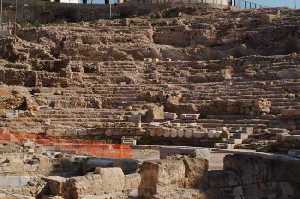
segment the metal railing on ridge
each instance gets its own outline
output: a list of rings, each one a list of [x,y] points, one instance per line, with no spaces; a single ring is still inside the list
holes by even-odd
[[[254,9],[263,8],[267,7],[267,6],[260,4],[257,3],[252,1],[242,0],[232,0],[232,6],[233,6],[240,9]]]

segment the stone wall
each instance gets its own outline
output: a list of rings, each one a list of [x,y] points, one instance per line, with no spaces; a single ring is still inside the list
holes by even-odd
[[[224,199],[229,198],[249,198],[253,199],[260,198],[300,198],[300,173],[299,171],[300,161],[295,159],[284,156],[267,154],[253,154],[241,154],[227,155],[224,160],[224,170],[220,171],[213,171],[209,173],[208,182],[210,198],[220,198]]]
[[[32,71],[19,70],[11,69],[1,69],[0,67],[0,82],[7,85],[29,86],[36,86],[40,85],[46,87],[56,86],[60,86],[64,87],[67,86],[68,82],[67,78],[63,77],[61,77],[55,73],[50,74],[50,73],[47,74],[42,72]]]

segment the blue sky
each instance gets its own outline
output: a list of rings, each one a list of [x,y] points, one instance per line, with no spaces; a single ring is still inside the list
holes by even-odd
[[[287,6],[293,8],[294,8],[295,1],[298,9],[299,7],[300,9],[300,0],[248,0],[251,1],[256,2],[263,5],[270,6]]]

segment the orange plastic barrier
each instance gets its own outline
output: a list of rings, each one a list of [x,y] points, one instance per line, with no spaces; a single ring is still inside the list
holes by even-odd
[[[68,138],[70,139],[55,137],[53,137],[40,134],[32,133],[16,132],[12,132],[7,129],[0,129],[0,143],[11,143],[22,144],[28,141],[31,141],[35,143],[43,146],[49,149],[81,155],[87,155],[99,157],[116,158],[131,158],[133,154],[132,148],[128,145],[112,144],[105,144],[104,142],[92,140],[74,139]]]

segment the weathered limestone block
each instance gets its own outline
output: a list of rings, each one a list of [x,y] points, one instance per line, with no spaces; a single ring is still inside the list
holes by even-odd
[[[125,176],[121,168],[116,167],[108,168],[103,168],[99,167],[95,169],[95,173],[100,175],[103,183],[101,189],[102,189],[106,192],[114,192],[121,191],[124,189],[125,183]]]
[[[103,194],[103,189],[101,188],[103,183],[101,176],[97,174],[92,174],[90,175],[74,177],[73,177],[67,180],[65,184],[64,197],[64,198],[69,199],[78,199],[82,195],[92,194],[93,195],[99,195]]]
[[[141,167],[140,174],[141,172],[141,182],[138,189],[140,199],[141,198],[150,198],[157,193],[158,175],[159,167],[159,163],[157,162],[153,162],[147,161],[146,163],[145,161]]]
[[[259,98],[259,99],[255,101],[254,106],[255,104],[256,112],[259,113],[269,113],[270,111],[271,105],[271,101],[270,101],[267,99],[263,98]]]
[[[84,195],[101,195],[105,193],[109,193],[120,192],[124,190],[125,184],[125,176],[120,168],[96,168],[96,174],[90,174],[83,176],[73,177],[67,180],[65,184],[64,194],[64,198],[71,199],[77,199]]]
[[[157,162],[151,161],[144,162],[141,168],[141,182],[139,188],[139,196],[142,198],[150,198],[158,192],[159,186],[168,186],[174,184],[177,186],[183,186],[184,182],[185,174],[185,167],[183,161],[174,160],[168,159],[170,160],[165,160]]]
[[[169,185],[174,184],[178,186],[182,186],[184,185],[185,171],[185,166],[183,162],[183,161],[178,160],[174,159],[167,159],[162,161],[161,161],[158,170],[158,184],[162,186],[166,186]]]
[[[141,182],[138,190],[140,198],[152,198],[156,194],[171,187],[184,188],[199,188],[206,183],[208,166],[208,161],[204,159],[200,159],[186,156],[182,157],[183,156],[175,156],[157,161],[145,161],[141,167]]]
[[[63,196],[64,194],[65,183],[67,179],[63,177],[57,176],[48,176],[50,177],[45,177],[44,179],[47,183],[47,185],[49,189],[51,195],[56,195]]]
[[[186,175],[185,187],[190,188],[200,188],[206,185],[207,181],[207,180],[208,160],[204,159],[190,157],[188,156],[184,156],[183,159],[183,161],[185,165],[185,177]]]
[[[163,106],[159,106],[152,104],[148,106],[148,110],[147,111],[143,117],[143,121],[150,122],[155,120],[159,120],[164,119],[164,108]]]
[[[139,173],[135,173],[131,174],[125,175],[125,185],[124,189],[127,190],[134,189],[138,189],[139,186],[141,181],[141,177]]]

